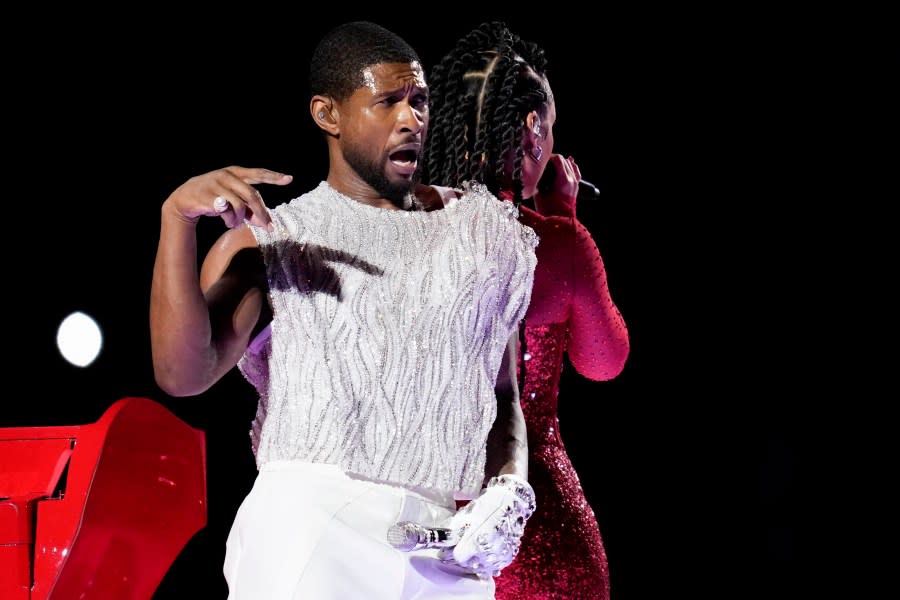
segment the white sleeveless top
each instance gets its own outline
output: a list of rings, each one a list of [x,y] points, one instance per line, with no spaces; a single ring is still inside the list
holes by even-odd
[[[275,232],[251,226],[265,260],[273,312],[271,326],[252,343],[237,366],[259,393],[259,404],[250,435],[258,467],[271,460],[298,460],[339,465],[346,472],[377,481],[470,498],[480,490],[484,474],[486,438],[496,415],[495,381],[509,337],[514,333],[530,302],[538,239],[532,229],[518,222],[516,206],[493,197],[481,184],[470,184],[442,209],[429,212],[382,209],[352,200],[322,181],[314,190],[270,210]]]

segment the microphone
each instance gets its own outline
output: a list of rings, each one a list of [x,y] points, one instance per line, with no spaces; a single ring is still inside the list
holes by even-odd
[[[555,176],[556,167],[553,162],[548,162],[541,178],[538,183],[538,190],[543,193],[548,192],[552,187]],[[592,196],[595,198],[600,196],[600,191],[598,187],[585,179],[579,180],[579,186],[577,194],[577,199],[586,198]]]
[[[600,191],[598,187],[587,180],[581,179],[579,182],[579,190],[577,195],[577,199],[583,196],[581,195],[589,196],[600,197]]]
[[[409,521],[404,521],[397,523],[390,527],[387,533],[387,540],[391,546],[402,551],[410,551],[433,548],[444,548],[454,546],[457,542],[456,535],[450,528],[428,527]]]

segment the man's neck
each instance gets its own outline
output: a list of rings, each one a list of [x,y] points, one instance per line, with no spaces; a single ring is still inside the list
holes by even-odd
[[[403,198],[395,200],[382,197],[369,185],[361,182],[357,183],[348,182],[329,175],[327,182],[333,189],[356,202],[387,210],[403,210],[407,211],[420,209],[417,201],[413,193],[406,194]]]

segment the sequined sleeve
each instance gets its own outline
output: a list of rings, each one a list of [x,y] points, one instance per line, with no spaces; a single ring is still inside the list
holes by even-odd
[[[622,371],[630,351],[630,343],[626,324],[609,291],[605,266],[599,250],[589,231],[579,221],[575,220],[572,254],[573,268],[573,294],[569,326],[569,338],[567,344],[568,357],[575,368],[582,376],[598,381],[612,379]]]

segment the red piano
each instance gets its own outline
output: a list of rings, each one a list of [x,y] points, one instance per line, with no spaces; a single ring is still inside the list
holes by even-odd
[[[189,540],[207,524],[205,433],[187,425],[163,406],[146,398],[129,397],[118,400],[94,423],[79,426],[0,428],[0,599],[9,600],[150,600],[168,569]]]

